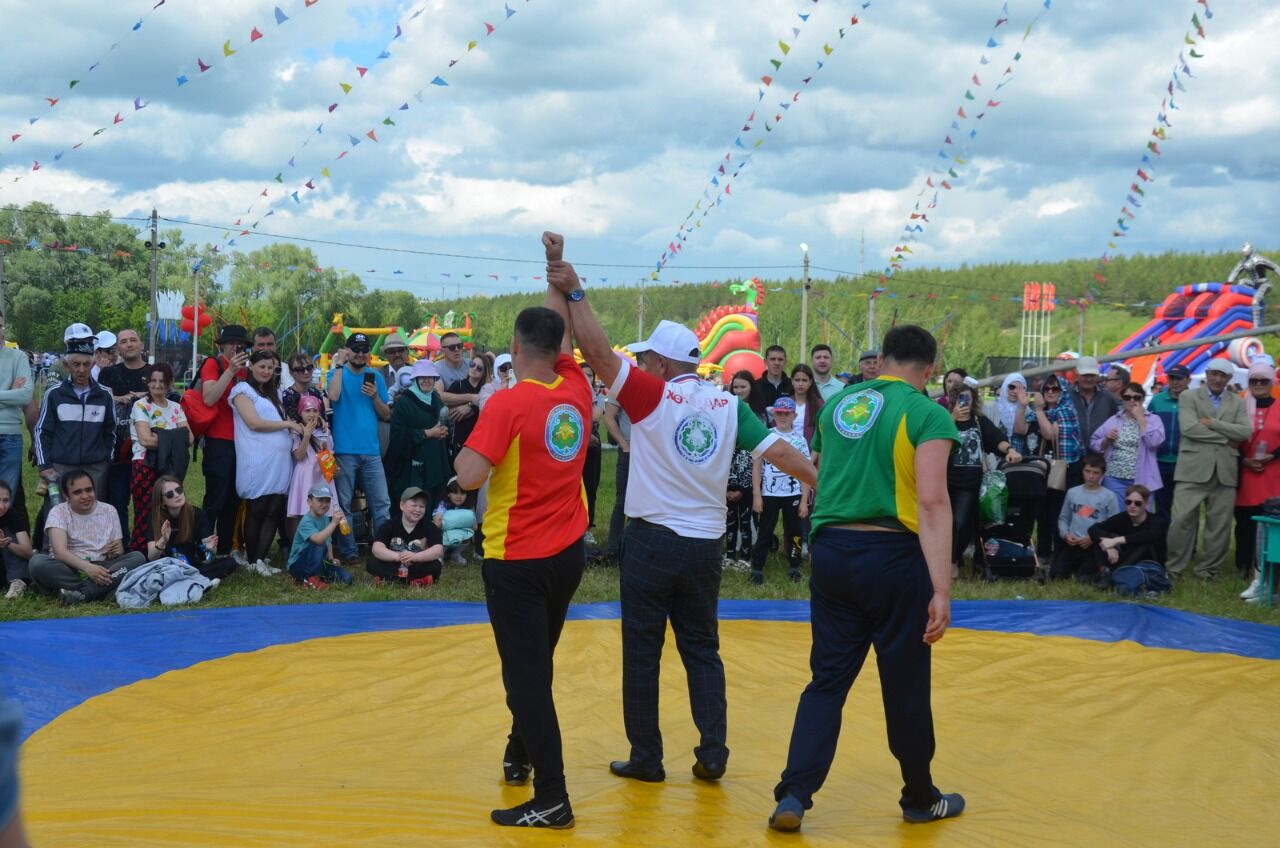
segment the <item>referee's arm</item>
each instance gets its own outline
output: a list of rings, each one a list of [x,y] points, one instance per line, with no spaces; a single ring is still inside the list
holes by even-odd
[[[919,538],[929,571],[934,593],[929,604],[929,618],[923,637],[926,644],[933,644],[943,637],[950,621],[951,556],[952,512],[947,486],[947,466],[953,445],[952,440],[934,439],[917,445],[914,459],[917,491]]]

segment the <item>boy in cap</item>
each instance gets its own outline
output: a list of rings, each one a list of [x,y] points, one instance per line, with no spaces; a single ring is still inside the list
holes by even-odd
[[[784,544],[790,568],[789,577],[794,582],[801,582],[801,547],[804,540],[804,519],[808,516],[809,486],[778,468],[758,454],[753,460],[752,478],[753,510],[759,517],[758,533],[752,553],[750,579],[753,584],[760,585],[764,582],[763,568],[770,549],[775,527],[780,514],[783,522]],[[794,398],[783,396],[766,410],[776,423],[772,431],[806,458],[812,457],[808,445],[802,434],[792,429],[797,412]]]
[[[415,485],[404,489],[399,501],[400,512],[385,523],[375,535],[367,561],[367,567],[376,584],[390,580],[425,588],[440,580],[444,550],[441,531],[428,516],[428,494]]]
[[[328,587],[326,580],[339,582],[349,585],[354,581],[350,573],[333,562],[332,536],[346,518],[339,508],[330,514],[333,493],[326,484],[320,483],[312,486],[308,493],[308,513],[301,518],[293,540],[288,559],[288,571],[299,584],[315,589],[324,589]]]

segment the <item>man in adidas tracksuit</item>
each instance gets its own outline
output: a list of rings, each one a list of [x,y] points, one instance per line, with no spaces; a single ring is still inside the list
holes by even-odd
[[[84,324],[72,324],[65,332],[66,353],[63,359],[71,377],[45,393],[34,433],[34,450],[41,477],[47,481],[54,480],[71,469],[80,468],[89,473],[99,498],[105,498],[108,468],[115,448],[115,415],[114,400],[110,392],[91,379],[95,339],[90,329]]]

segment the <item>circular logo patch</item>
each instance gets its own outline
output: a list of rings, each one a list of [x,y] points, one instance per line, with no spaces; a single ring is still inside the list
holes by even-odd
[[[585,429],[582,416],[579,410],[571,404],[560,404],[553,408],[548,416],[545,431],[545,443],[549,454],[558,461],[569,462],[577,456],[584,442]]]
[[[859,439],[870,429],[884,406],[884,397],[873,388],[852,393],[840,401],[833,413],[832,421],[838,433],[846,438]]]
[[[700,414],[695,414],[686,418],[677,426],[674,437],[675,447],[682,458],[695,465],[703,464],[716,453],[719,442],[717,430],[711,420]]]

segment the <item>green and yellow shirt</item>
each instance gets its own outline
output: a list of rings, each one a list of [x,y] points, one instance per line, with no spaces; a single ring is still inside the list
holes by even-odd
[[[848,386],[825,403],[820,412],[812,443],[814,452],[821,454],[816,499],[811,528],[816,531],[825,524],[866,523],[897,527],[918,533],[918,505],[914,459],[917,445],[937,438],[959,443],[958,432],[947,410],[896,376],[881,378]]]

